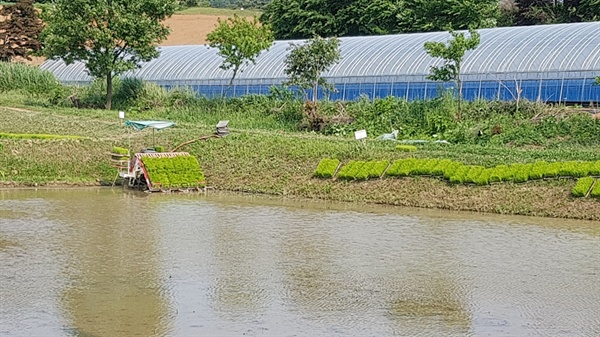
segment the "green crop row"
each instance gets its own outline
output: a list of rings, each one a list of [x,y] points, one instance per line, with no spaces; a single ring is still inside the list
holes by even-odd
[[[424,159],[408,158],[394,161],[391,165],[386,161],[375,162],[351,161],[340,169],[337,178],[351,180],[358,180],[379,177],[383,175],[390,177],[421,176],[433,176],[442,177],[454,184],[467,184],[486,185],[499,182],[511,182],[520,183],[528,181],[549,178],[566,177],[579,178],[587,176],[600,176],[600,161],[592,162],[578,162],[574,161],[564,162],[554,162],[550,163],[543,161],[528,164],[518,163],[507,165],[500,165],[490,168],[467,165],[447,159],[442,160],[436,159]]]
[[[340,163],[341,162],[337,159],[332,159],[326,158],[321,160],[314,174],[315,177],[322,178],[332,178],[334,175]]]
[[[205,186],[205,178],[197,159],[198,158],[188,155],[173,157],[141,157],[150,180],[154,186],[165,188],[184,188],[201,187]]]
[[[585,197],[590,189],[594,183],[594,178],[590,177],[583,177],[578,180],[576,184],[572,190],[572,195],[575,197]]]
[[[351,180],[362,180],[378,178],[382,176],[389,165],[389,161],[385,160],[381,161],[351,161],[342,167],[338,173],[337,177],[340,179]]]
[[[0,133],[0,138],[19,139],[39,139],[43,140],[62,139],[88,139],[87,137],[68,135],[62,135],[40,134],[24,134],[4,133]]]

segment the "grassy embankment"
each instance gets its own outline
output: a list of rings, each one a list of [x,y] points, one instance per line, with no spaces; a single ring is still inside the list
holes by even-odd
[[[346,105],[346,111],[357,119],[355,125],[329,128],[328,135],[296,131],[301,102],[287,100],[283,109],[283,102],[275,97],[252,97],[225,102],[193,99],[184,92],[165,93],[147,88],[135,95],[135,102],[121,102],[130,119],[169,119],[178,123],[176,128],[157,133],[157,143],[170,149],[188,140],[212,133],[215,124],[222,119],[229,119],[233,131],[229,137],[193,143],[182,149],[198,157],[209,185],[217,189],[288,196],[488,212],[600,220],[600,201],[590,198],[574,198],[569,194],[577,182],[567,179],[541,180],[524,183],[500,183],[487,186],[455,185],[439,179],[423,177],[372,180],[360,182],[312,178],[316,166],[322,158],[337,158],[344,163],[350,160],[392,160],[409,157],[424,158],[446,158],[472,165],[492,166],[509,163],[526,163],[538,161],[600,160],[600,138],[598,121],[580,113],[569,118],[563,109],[522,113],[508,117],[496,109],[489,114],[483,108],[494,104],[473,103],[466,109],[464,121],[456,122],[446,116],[453,107],[444,102],[406,104],[398,101],[387,100],[370,103],[363,101]],[[107,164],[112,146],[128,147],[135,150],[152,144],[151,132],[128,132],[119,122],[116,112],[68,107],[63,88],[56,87],[45,92],[4,91],[0,99],[0,132],[7,134],[47,134],[81,136],[86,139],[42,139],[0,138],[0,178],[5,186],[44,184],[97,184],[102,181],[112,181],[115,171]],[[364,145],[352,140],[351,130],[366,127],[370,134],[377,134],[385,129],[389,130],[390,117],[395,125],[404,125],[400,136],[433,139],[432,130],[438,130],[437,138],[451,139],[453,145],[422,145],[414,152],[397,151],[395,143],[369,140]],[[93,89],[67,89],[67,94],[77,90],[82,101],[94,102]],[[335,103],[323,103],[323,113],[337,114]],[[165,97],[153,97],[159,93]]]

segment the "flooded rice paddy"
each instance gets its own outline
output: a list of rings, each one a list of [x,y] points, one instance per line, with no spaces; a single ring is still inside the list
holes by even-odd
[[[160,195],[126,192],[119,189],[80,189],[72,190],[0,190],[0,336],[447,336],[600,336],[600,223],[555,219],[526,218],[321,202],[307,202],[218,194]]]

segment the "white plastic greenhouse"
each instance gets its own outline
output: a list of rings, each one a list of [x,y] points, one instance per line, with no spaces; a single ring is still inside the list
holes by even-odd
[[[481,42],[478,48],[466,54],[462,69],[464,85],[463,94],[466,99],[515,100],[519,87],[522,98],[550,102],[600,102],[600,86],[593,84],[595,77],[600,76],[600,22],[485,29],[480,30]],[[361,96],[373,98],[393,95],[411,100],[437,97],[440,84],[426,79],[431,66],[440,65],[443,61],[429,57],[422,48],[426,41],[447,41],[449,34],[445,32],[341,38],[341,61],[324,75],[335,85],[337,91],[327,94],[330,99],[353,100]],[[210,97],[223,95],[232,73],[218,68],[222,61],[216,50],[203,45],[162,47],[160,57],[145,64],[138,70],[126,75],[157,83],[167,88],[180,87],[190,87],[201,95]],[[270,49],[259,56],[255,65],[249,65],[240,73],[228,95],[265,94],[272,85],[281,85],[286,79],[284,71],[284,61],[289,43],[298,41],[276,41]],[[73,84],[85,84],[91,81],[82,63],[76,63],[68,66],[59,60],[48,60],[41,67],[54,73],[61,82]],[[326,97],[320,92],[319,98]],[[444,87],[452,86],[445,82]]]

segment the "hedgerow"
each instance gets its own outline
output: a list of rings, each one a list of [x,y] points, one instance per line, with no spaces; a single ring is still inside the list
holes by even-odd
[[[417,147],[412,145],[397,145],[396,148],[397,150],[405,152],[412,152],[417,151]]]
[[[38,139],[43,140],[66,139],[88,139],[87,137],[68,135],[62,135],[40,134],[24,134],[4,133],[0,133],[0,138],[19,139]]]
[[[590,177],[585,177],[579,179],[576,184],[572,190],[572,195],[575,197],[585,197],[592,186],[594,182],[594,178]]]

